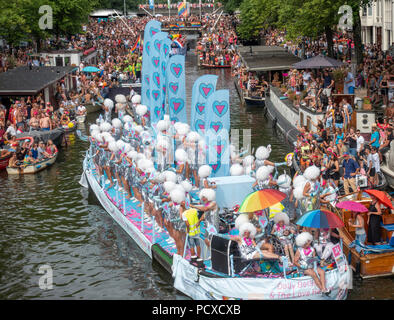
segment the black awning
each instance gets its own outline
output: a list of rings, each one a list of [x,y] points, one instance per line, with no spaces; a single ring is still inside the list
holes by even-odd
[[[53,83],[63,78],[68,74],[72,73],[76,67],[71,66],[65,67],[34,67],[30,68],[26,66],[12,69],[4,73],[0,73],[0,95],[14,95],[18,94],[32,95],[36,94]]]

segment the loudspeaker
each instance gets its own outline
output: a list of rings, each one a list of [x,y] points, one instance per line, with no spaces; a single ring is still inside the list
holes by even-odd
[[[357,116],[356,114],[357,120],[357,130],[360,130],[360,133],[371,133],[372,131],[372,126],[375,122],[375,112],[371,111],[363,110],[357,110]]]
[[[212,235],[211,244],[211,265],[213,270],[229,275],[231,275],[231,261],[230,256],[233,255],[233,266],[235,274],[239,273],[245,266],[245,260],[241,258],[239,250],[238,243],[235,241],[230,240],[216,235]]]

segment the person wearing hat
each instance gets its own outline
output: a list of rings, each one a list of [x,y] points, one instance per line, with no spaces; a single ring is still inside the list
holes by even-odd
[[[358,189],[356,188],[355,177],[359,172],[360,168],[358,164],[355,160],[351,158],[349,153],[345,152],[343,155],[344,159],[342,163],[342,165],[344,169],[344,174],[342,178],[343,179],[344,189],[346,194],[350,194],[349,187],[350,185],[354,193]]]

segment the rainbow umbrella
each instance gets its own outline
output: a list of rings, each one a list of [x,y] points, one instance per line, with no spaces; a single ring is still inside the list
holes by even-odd
[[[347,210],[355,212],[368,212],[368,210],[363,204],[353,201],[343,201],[336,204],[337,209],[338,208]]]
[[[264,189],[252,193],[247,196],[244,200],[239,209],[239,213],[246,212],[254,212],[258,211],[263,210],[278,203],[286,198],[286,194],[277,190],[273,189]]]
[[[339,228],[344,226],[344,224],[340,218],[334,213],[327,210],[316,209],[316,210],[310,211],[301,216],[295,224],[306,227],[315,228]]]

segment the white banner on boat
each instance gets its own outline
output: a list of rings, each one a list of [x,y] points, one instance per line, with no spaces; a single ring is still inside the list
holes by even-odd
[[[329,296],[323,295],[310,277],[304,277],[287,279],[283,278],[216,278],[199,275],[197,268],[193,266],[179,255],[174,255],[173,260],[173,267],[174,287],[194,299],[240,299],[267,300],[302,299],[306,300],[311,299],[346,299],[347,293],[347,288],[341,288],[340,284],[341,278],[337,269],[326,272],[326,286],[332,291]]]

